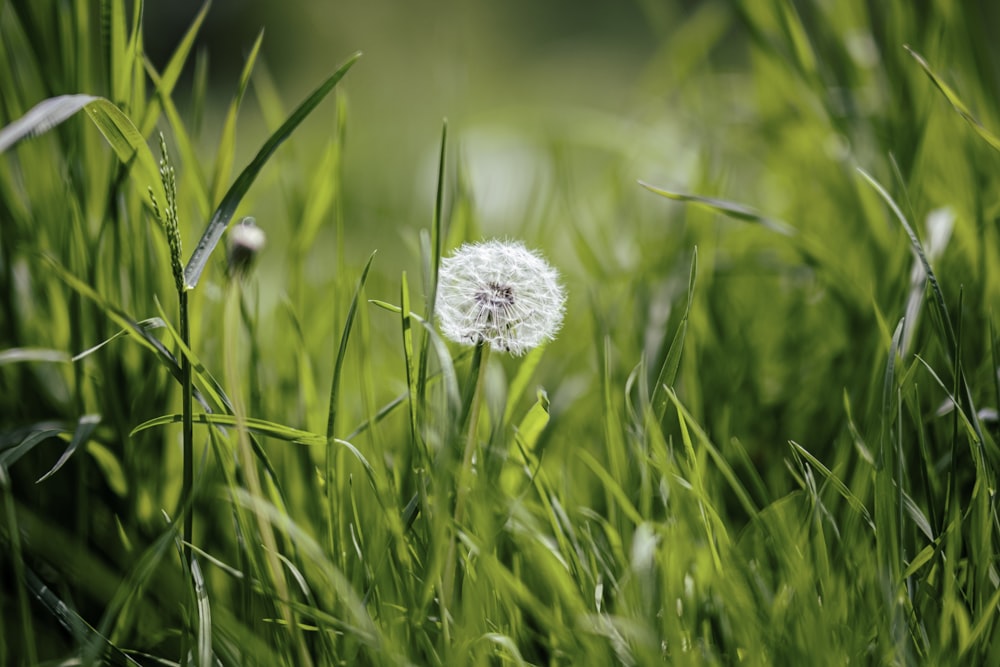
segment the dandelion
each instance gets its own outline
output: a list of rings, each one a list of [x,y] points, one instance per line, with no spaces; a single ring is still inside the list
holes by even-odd
[[[231,228],[229,232],[229,238],[228,261],[230,274],[242,277],[248,274],[256,256],[265,244],[266,239],[263,230],[256,226],[254,217],[247,217]]]
[[[491,348],[519,355],[555,337],[561,325],[564,313],[565,293],[559,282],[558,272],[537,253],[528,249],[520,242],[492,240],[463,246],[450,257],[442,259],[437,300],[437,312],[442,333],[453,341],[468,345],[488,343]]]

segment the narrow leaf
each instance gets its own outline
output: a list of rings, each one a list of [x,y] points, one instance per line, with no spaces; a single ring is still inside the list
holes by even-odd
[[[51,469],[35,482],[40,483],[44,481],[60,470],[73,455],[77,451],[79,447],[87,442],[101,420],[100,415],[94,414],[82,416],[77,423],[77,427],[68,446],[56,463]]]
[[[239,110],[263,41],[264,31],[261,30],[247,58],[239,80],[236,93],[228,108],[221,134],[219,145],[216,151],[216,164],[211,187],[211,202],[216,202],[221,197],[224,185],[229,176],[232,167],[236,146],[236,126]]]
[[[353,56],[318,88],[294,111],[280,128],[268,139],[248,166],[241,173],[223,198],[198,243],[185,269],[185,284],[189,289],[196,286],[211,254],[219,242],[238,206],[261,170],[273,153],[291,134],[298,126],[333,89],[360,56],[359,52]]]
[[[67,363],[71,360],[68,354],[60,350],[40,348],[12,348],[0,352],[0,366],[13,363],[34,362],[42,362]]]
[[[207,0],[204,4],[175,50],[158,81],[154,81],[157,97],[153,98],[147,108],[145,116],[140,125],[143,136],[149,136],[155,126],[158,113],[157,101],[169,98],[181,74],[197,35],[211,5],[211,0]],[[150,69],[150,63],[146,61],[146,70]]]
[[[667,406],[666,390],[673,387],[683,350],[697,275],[697,248],[695,247],[692,257],[689,275],[689,280],[685,310],[674,336],[655,384],[650,402],[658,420],[662,420]]]
[[[321,435],[265,420],[245,417],[244,421],[248,430],[266,436],[296,444],[315,445],[325,444],[326,439]],[[193,421],[200,424],[237,427],[237,417],[228,414],[206,413],[193,414]],[[182,422],[182,415],[176,413],[153,418],[133,428],[130,435],[134,435],[150,428]]]
[[[35,105],[23,116],[0,130],[0,153],[5,151],[23,139],[36,136],[44,133],[71,117],[87,105],[100,98],[91,95],[75,94],[55,97],[44,100]]]
[[[328,439],[334,438],[337,410],[336,406],[339,393],[340,381],[348,343],[357,311],[358,302],[375,256],[375,251],[370,256],[362,272],[355,289],[341,336],[335,363],[330,395],[327,429],[326,434]]]
[[[915,59],[938,89],[942,92],[955,111],[959,113],[988,144],[996,150],[1000,150],[1000,139],[975,118],[967,106],[959,97],[955,91],[933,70],[925,59],[908,45],[903,45],[907,52]]]
[[[771,230],[786,236],[794,236],[796,232],[794,228],[781,221],[770,218],[745,205],[724,200],[712,198],[673,192],[639,181],[639,185],[656,194],[677,201],[694,204],[702,207],[742,221],[759,224]]]
[[[848,503],[851,507],[861,515],[872,530],[875,531],[875,524],[866,506],[850,489],[847,485],[824,464],[811,453],[795,441],[789,441],[789,445],[793,447],[814,469],[818,471],[830,482],[833,487]]]

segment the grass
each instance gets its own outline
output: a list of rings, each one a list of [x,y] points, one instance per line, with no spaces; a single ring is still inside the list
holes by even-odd
[[[648,7],[650,26],[663,34],[659,50],[636,85],[641,106],[630,119],[562,112],[553,120],[525,116],[553,176],[539,186],[517,232],[561,268],[571,298],[559,340],[517,359],[445,342],[434,326],[437,271],[442,254],[487,234],[469,175],[477,156],[457,149],[454,128],[445,127],[430,210],[401,214],[405,233],[364,233],[345,185],[350,128],[367,121],[350,115],[344,92],[365,71],[342,53],[342,64],[296,107],[280,99],[251,49],[217,135],[204,131],[198,119],[211,111],[201,56],[191,56],[206,7],[161,70],[144,57],[140,3],[0,2],[0,665],[999,664],[997,226],[999,54],[983,18],[947,3],[707,3],[672,22]],[[243,215],[254,215],[269,237],[257,267],[242,277],[226,273],[224,231]],[[253,97],[269,136],[240,168],[239,119]],[[163,135],[175,171],[176,201],[160,178],[151,147]],[[640,167],[639,146],[665,146],[683,169]],[[148,193],[153,191],[164,220],[173,215],[186,253],[184,271]],[[15,137],[16,121],[42,100],[69,94]],[[683,139],[666,139],[660,117],[669,112]],[[181,95],[182,72],[190,59],[200,73]]]

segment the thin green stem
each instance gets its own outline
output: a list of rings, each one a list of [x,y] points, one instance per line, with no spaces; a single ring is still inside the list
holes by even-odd
[[[467,433],[462,462],[456,482],[456,500],[453,520],[452,535],[446,560],[442,589],[445,605],[450,609],[452,605],[457,564],[457,533],[464,518],[465,504],[470,489],[473,457],[478,443],[478,425],[481,408],[484,398],[484,388],[490,348],[487,343],[481,343],[476,347],[472,362],[472,368],[477,370],[474,391],[468,411]]]
[[[183,468],[181,506],[184,510],[183,543],[182,551],[185,569],[190,565],[193,532],[193,505],[192,501],[193,485],[193,388],[191,362],[187,355],[181,355],[182,413]],[[180,336],[185,346],[190,350],[190,332],[187,291],[183,287],[178,291],[180,316]]]

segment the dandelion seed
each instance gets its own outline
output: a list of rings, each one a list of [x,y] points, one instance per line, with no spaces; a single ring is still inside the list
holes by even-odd
[[[437,299],[437,313],[442,332],[449,339],[469,346],[487,342],[492,348],[520,355],[548,340],[553,340],[561,325],[564,312],[565,294],[557,272],[536,252],[529,250],[520,242],[492,240],[481,243],[465,244],[451,256],[442,260]]]

